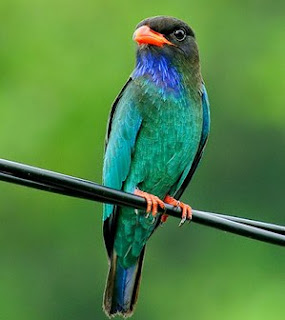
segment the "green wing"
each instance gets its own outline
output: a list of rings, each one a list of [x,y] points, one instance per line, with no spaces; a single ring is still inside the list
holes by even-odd
[[[123,184],[127,177],[130,169],[132,154],[136,140],[142,121],[140,113],[138,109],[138,97],[136,85],[134,83],[131,78],[130,78],[116,99],[112,107],[108,124],[105,151],[103,171],[103,183],[105,186],[120,190],[122,189]],[[113,246],[115,230],[117,222],[117,206],[105,203],[103,212],[104,228],[104,237],[107,250],[110,253]]]
[[[207,92],[204,84],[202,84],[201,98],[203,114],[203,120],[202,133],[200,143],[195,157],[193,163],[189,164],[182,174],[180,179],[177,185],[172,189],[175,199],[179,199],[190,182],[193,176],[202,157],[205,146],[208,139],[210,128],[210,117],[209,102]]]

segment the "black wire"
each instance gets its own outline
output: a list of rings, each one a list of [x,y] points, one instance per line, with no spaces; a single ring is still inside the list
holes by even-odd
[[[257,221],[250,219],[242,218],[234,216],[230,216],[222,214],[216,214],[218,213],[214,214],[222,218],[229,219],[229,220],[244,224],[249,225],[266,230],[274,232],[285,235],[285,226],[282,226],[270,223],[260,222],[262,221]]]
[[[100,201],[100,198],[98,198],[94,195],[90,195],[78,190],[65,189],[63,188],[41,183],[37,182],[30,181],[25,179],[16,177],[7,173],[0,173],[0,180],[20,185],[27,186],[33,188],[51,192],[73,197],[81,198],[96,201]],[[285,227],[279,225],[248,219],[238,217],[208,212],[207,213],[232,221],[252,226],[264,229],[265,230],[285,235]],[[196,213],[198,210],[195,210]]]
[[[138,196],[102,186],[93,182],[54,172],[10,161],[2,159],[0,159],[0,180],[2,180],[38,189],[90,200],[119,205],[132,207],[145,210],[146,208],[146,202],[144,198]],[[284,233],[285,227],[241,218],[215,214],[196,210],[193,210],[193,221],[205,225],[254,239],[278,245],[285,246],[285,236],[276,232]],[[166,209],[166,213],[172,216],[181,218],[181,209],[165,204]],[[277,232],[269,231],[264,228],[273,229]],[[249,224],[259,225],[259,227],[254,227]],[[239,220],[239,222],[231,221],[232,220]]]

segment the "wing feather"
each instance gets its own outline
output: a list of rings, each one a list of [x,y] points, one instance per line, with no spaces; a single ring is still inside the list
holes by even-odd
[[[179,199],[190,182],[193,176],[202,157],[204,149],[208,139],[210,128],[210,117],[209,102],[207,92],[204,83],[202,85],[201,96],[203,116],[203,121],[202,132],[200,141],[198,149],[192,165],[191,164],[186,168],[182,174],[177,186],[176,190],[174,194],[175,199]]]
[[[136,94],[135,85],[131,78],[130,78],[116,99],[112,107],[108,123],[106,139],[103,172],[103,185],[120,190],[129,173],[131,164],[132,152],[133,152],[137,136],[141,126],[142,120],[138,107],[139,103],[137,100],[138,98]],[[105,243],[109,256],[111,256],[114,240],[115,230],[116,230],[118,210],[117,206],[109,204],[104,204],[103,217],[104,223],[103,230]]]

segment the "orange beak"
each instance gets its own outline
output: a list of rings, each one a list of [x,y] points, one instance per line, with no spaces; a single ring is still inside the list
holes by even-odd
[[[134,32],[133,38],[139,45],[144,44],[149,44],[161,47],[165,44],[172,45],[174,45],[169,41],[160,33],[154,31],[147,26],[145,25],[140,27]]]

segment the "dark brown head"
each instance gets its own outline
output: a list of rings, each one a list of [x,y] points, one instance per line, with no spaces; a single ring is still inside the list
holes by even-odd
[[[138,44],[138,51],[151,48],[152,51],[156,51],[171,57],[172,56],[183,55],[188,60],[192,60],[199,61],[197,43],[196,45],[195,35],[193,31],[186,23],[179,19],[167,16],[159,16],[148,18],[142,21],[137,26],[133,38]]]

